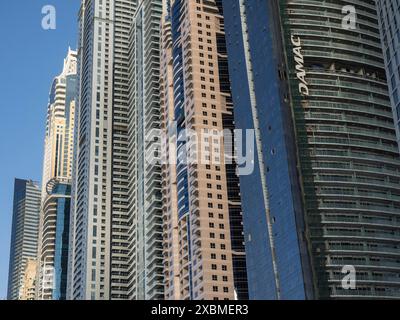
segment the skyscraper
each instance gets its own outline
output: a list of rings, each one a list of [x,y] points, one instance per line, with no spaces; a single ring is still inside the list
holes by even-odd
[[[177,198],[177,179],[176,166],[164,164],[162,164],[162,182],[163,216],[164,220],[163,225],[163,253],[165,300],[179,300],[181,297],[180,247],[179,224]],[[176,143],[169,143],[169,140],[174,136],[174,132],[169,128],[174,126],[175,115],[174,108],[174,80],[173,69],[172,48],[171,11],[170,1],[163,1],[163,11],[161,23],[161,43],[162,45],[160,57],[160,80],[161,120],[161,130],[166,136],[162,142],[169,148],[165,150],[165,156],[171,163],[177,152]]]
[[[134,299],[159,300],[164,298],[164,286],[162,241],[161,174],[160,164],[156,161],[159,155],[154,154],[160,144],[159,136],[160,122],[160,92],[159,88],[160,66],[160,27],[162,11],[162,0],[151,0],[149,1],[139,1],[133,20],[133,25],[131,29],[129,71],[129,88],[130,92],[128,120],[129,146],[129,215],[132,222],[130,228],[130,242],[129,261],[131,265],[129,277],[130,281],[129,298]]]
[[[70,208],[71,198],[71,185],[69,180],[54,179],[49,181],[45,190],[46,194],[42,203],[41,218],[41,245],[39,253],[40,268],[38,273],[37,294],[37,299],[42,300],[66,300],[66,294],[67,277],[68,265],[69,235]]]
[[[395,3],[393,1],[383,0],[376,0],[379,22],[380,31],[385,63],[387,77],[388,81],[390,98],[391,100],[398,142],[400,142],[400,101],[399,97],[400,93],[400,32],[399,26],[400,12],[399,2]]]
[[[8,291],[7,295],[9,300],[17,300],[21,298],[24,281],[26,264],[29,259],[35,259],[37,254],[38,246],[39,213],[40,209],[40,188],[37,182],[27,180],[15,179],[14,188],[13,213],[9,269],[8,284]]]
[[[42,180],[42,190],[45,190],[48,181],[54,178],[65,178],[70,179],[71,175],[72,167],[74,132],[76,95],[77,77],[77,53],[69,48],[66,59],[65,59],[62,73],[54,79],[50,92],[47,112],[46,127],[44,146],[44,156]],[[46,195],[45,191],[42,195]]]
[[[131,282],[130,236],[132,221],[129,210],[128,189],[129,167],[128,156],[129,48],[130,31],[137,0],[82,0],[79,16],[78,77],[79,82],[76,124],[71,211],[70,253],[68,279],[68,299],[125,299],[129,297]]]
[[[400,162],[388,92],[375,3],[371,0],[357,1],[354,28],[348,24],[348,8],[343,8],[343,1],[308,1],[224,0],[227,41],[236,124],[239,129],[253,128],[256,134],[255,169],[254,174],[240,177],[247,256],[250,299],[387,298],[400,297],[400,264],[397,257],[400,247],[398,212],[400,208]],[[355,272],[355,288],[348,290],[342,283],[347,271]]]
[[[228,163],[224,157],[225,144],[229,144],[220,135],[222,131],[233,127],[233,109],[229,87],[226,50],[224,36],[224,21],[221,1],[203,1],[176,0],[165,1],[162,34],[162,94],[162,127],[166,159],[163,160],[162,171],[163,176],[164,258],[166,299],[247,299],[247,281],[239,188],[235,163]]]
[[[71,194],[71,178],[74,143],[75,111],[77,79],[77,53],[69,48],[62,73],[54,79],[50,92],[47,116],[46,130],[44,146],[44,156],[42,188],[42,197],[39,236],[37,287],[37,299],[44,300],[64,300],[66,296],[66,283],[68,264],[69,227]]]

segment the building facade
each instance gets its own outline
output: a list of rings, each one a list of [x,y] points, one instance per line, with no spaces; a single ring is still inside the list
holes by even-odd
[[[400,92],[400,34],[399,26],[400,20],[400,4],[398,1],[376,0],[379,22],[380,32],[386,71],[388,81],[389,93],[393,110],[394,119],[398,142],[400,141],[400,102],[399,98]]]
[[[39,235],[39,244],[36,289],[37,300],[66,300],[66,282],[68,263],[68,255],[70,203],[71,199],[70,192],[71,184],[72,164],[74,145],[76,93],[77,81],[77,52],[70,49],[65,59],[62,73],[54,79],[50,92],[44,146],[44,158],[42,180],[42,196]]]
[[[165,163],[162,166],[162,187],[163,231],[163,252],[165,300],[179,300],[181,296],[180,247],[178,217],[177,192],[177,183],[176,166]],[[176,163],[176,143],[168,143],[177,134],[169,127],[173,128],[175,116],[174,107],[174,80],[173,69],[172,46],[172,34],[170,13],[171,7],[169,1],[163,2],[163,14],[161,22],[161,40],[162,46],[160,58],[160,89],[161,111],[161,130],[165,136],[161,142],[168,147],[164,153],[166,158],[173,163]]]
[[[165,298],[185,300],[218,299],[247,299],[247,279],[238,178],[236,174],[236,164],[225,161],[225,141],[220,134],[225,129],[233,129],[233,109],[229,85],[229,80],[224,32],[224,21],[221,1],[198,1],[176,0],[164,2],[162,26],[161,83],[163,145],[165,150],[161,153],[167,157],[162,161],[163,191]]]
[[[129,213],[132,223],[130,227],[130,245],[129,260],[131,265],[129,278],[130,284],[129,299],[160,300],[164,298],[162,237],[161,180],[161,168],[158,160],[159,156],[155,154],[160,144],[159,138],[160,122],[160,91],[159,87],[160,65],[160,27],[162,11],[162,0],[152,0],[150,1],[139,1],[134,17],[130,40],[129,81],[130,90],[128,120],[129,144]]]
[[[54,79],[49,96],[49,102],[47,111],[46,128],[44,146],[44,156],[42,180],[42,190],[46,190],[47,182],[54,178],[70,178],[72,169],[73,147],[74,135],[75,113],[77,77],[77,52],[69,49],[65,59],[62,73]],[[47,192],[43,192],[44,197]]]
[[[132,220],[129,214],[128,185],[129,171],[128,155],[129,49],[130,30],[137,1],[129,0],[83,0],[79,15],[78,77],[78,94],[73,172],[73,181],[71,205],[70,240],[70,252],[68,278],[68,299],[127,299],[129,294],[131,267],[129,254],[130,232]]]
[[[66,300],[66,290],[68,266],[69,236],[70,207],[71,197],[71,185],[70,180],[53,179],[48,182],[45,190],[46,194],[42,203],[41,216],[41,238],[39,255],[40,267],[38,271],[37,296],[38,300]]]
[[[16,300],[20,299],[23,292],[23,287],[26,267],[28,259],[36,259],[38,248],[38,238],[40,203],[41,192],[38,183],[30,180],[15,179],[14,188],[13,213],[12,224],[11,241],[7,298],[10,300]]]
[[[400,296],[399,229],[400,162],[384,66],[375,1],[355,1],[356,13],[355,28],[348,28],[346,22],[347,11],[342,1],[309,1],[225,0],[224,4],[231,79],[237,127],[242,129],[253,128],[258,136],[255,155],[255,171],[253,175],[241,176],[241,188],[247,256],[250,299],[371,298],[392,298]],[[349,290],[341,284],[348,267],[355,272],[355,287]]]

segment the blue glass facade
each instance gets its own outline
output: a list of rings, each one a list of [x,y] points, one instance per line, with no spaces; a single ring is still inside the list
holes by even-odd
[[[398,218],[394,215],[399,212],[400,204],[398,196],[400,165],[392,114],[390,106],[379,34],[378,17],[374,1],[358,1],[356,28],[351,30],[342,27],[342,1],[330,1],[321,6],[320,1],[302,0],[280,1],[274,0],[224,1],[233,96],[238,127],[244,129],[254,128],[257,136],[256,169],[252,176],[241,176],[241,183],[248,264],[250,299],[324,299],[375,298],[385,299],[399,296],[400,263],[397,258],[400,247],[398,235]],[[356,287],[350,290],[342,285],[344,266],[354,266]],[[255,192],[264,189],[264,198]],[[260,259],[266,268],[261,268],[257,265]],[[243,78],[248,81],[249,86],[243,86]]]
[[[226,33],[236,127],[243,130],[255,129],[259,143],[254,151],[255,161],[254,171],[250,176],[242,175],[240,179],[246,246],[249,292],[249,299],[305,299],[312,296],[312,280],[304,233],[304,225],[301,201],[296,165],[296,155],[290,110],[283,100],[285,93],[281,83],[279,67],[282,63],[277,38],[278,34],[272,18],[274,13],[273,4],[267,1],[253,1],[247,2],[226,0],[224,4]],[[246,20],[242,22],[248,32],[242,29],[240,22],[245,10]],[[268,196],[267,204],[261,190]],[[249,53],[246,62],[245,50]],[[249,70],[258,70],[251,74]],[[250,85],[242,85],[248,81]]]
[[[182,1],[180,0],[174,2],[171,8],[171,18],[172,34],[173,48],[172,50],[174,63],[173,64],[174,89],[175,119],[177,127],[177,163],[176,167],[177,177],[178,203],[178,218],[181,222],[186,217],[187,233],[187,244],[189,260],[190,262],[192,255],[190,234],[191,232],[190,219],[188,219],[189,211],[189,190],[188,181],[187,150],[185,124],[185,97],[183,73],[183,56],[181,38],[181,33]],[[189,292],[191,299],[193,298],[192,279],[193,278],[191,265],[189,265]]]
[[[69,232],[70,208],[70,202],[71,186],[68,184],[57,184],[53,190],[53,195],[57,195],[57,206],[56,229],[55,241],[54,262],[54,283],[53,300],[65,300],[66,298],[67,277],[68,265]]]
[[[77,79],[77,75],[73,74],[74,75],[67,75],[66,78],[66,99],[65,97],[66,114],[70,113],[69,112],[69,109],[71,102],[76,100]]]
[[[172,7],[172,31],[173,47],[174,69],[174,92],[175,114],[175,118],[177,125],[177,164],[178,186],[178,214],[180,218],[188,213],[189,207],[188,182],[186,148],[185,121],[185,113],[184,100],[185,94],[184,90],[183,69],[181,35],[180,29],[181,21],[181,1],[176,1]]]
[[[41,274],[39,286],[39,299],[66,300],[69,247],[70,215],[71,191],[71,185],[68,183],[60,182],[54,179],[47,184],[47,195],[43,203],[43,230],[41,242],[41,252],[40,256],[41,270]]]

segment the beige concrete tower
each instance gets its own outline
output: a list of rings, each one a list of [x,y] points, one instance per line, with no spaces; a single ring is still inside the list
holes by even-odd
[[[231,99],[224,34],[224,25],[221,1],[185,0],[174,0],[164,2],[164,12],[162,42],[162,120],[165,137],[167,159],[163,166],[164,255],[166,299],[188,299],[231,300],[236,298],[247,299],[247,286],[240,198],[235,163],[230,164],[225,160],[224,148],[228,141],[221,137],[222,130],[233,129],[233,108]]]
[[[46,196],[46,185],[52,178],[65,178],[70,179],[72,167],[74,122],[75,110],[75,86],[77,67],[77,52],[69,49],[64,64],[63,70],[61,74],[55,78],[51,89],[47,115],[46,132],[44,146],[44,157],[42,181],[42,194]]]
[[[25,270],[23,282],[21,288],[21,295],[20,300],[35,300],[35,286],[36,280],[37,264],[37,260],[35,259],[27,259]]]

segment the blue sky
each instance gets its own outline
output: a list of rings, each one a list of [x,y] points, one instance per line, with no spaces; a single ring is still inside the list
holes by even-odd
[[[46,110],[50,86],[54,77],[61,72],[64,58],[69,47],[76,49],[77,29],[77,15],[79,8],[80,0],[14,0],[2,2],[0,13],[0,149],[0,298],[6,297],[6,292],[8,272],[9,250],[12,211],[13,181],[15,177],[40,181],[41,177],[43,152],[43,142]],[[56,10],[56,30],[43,30],[41,24],[43,16],[42,9],[44,5],[53,5]]]

